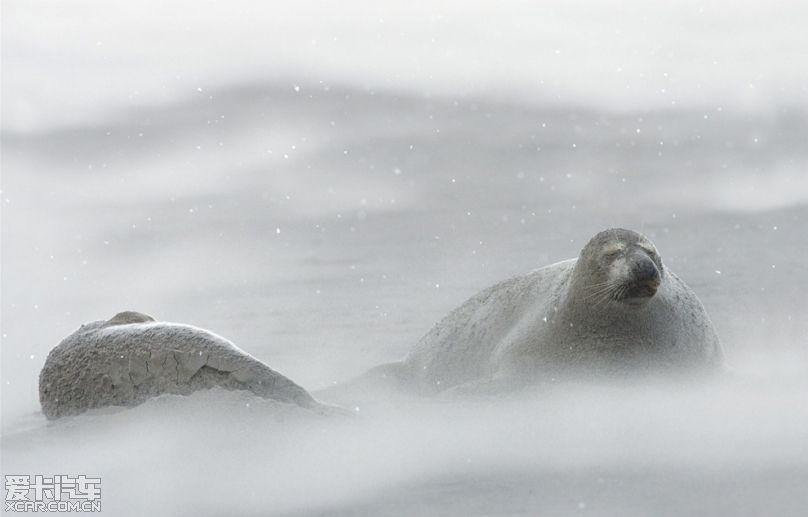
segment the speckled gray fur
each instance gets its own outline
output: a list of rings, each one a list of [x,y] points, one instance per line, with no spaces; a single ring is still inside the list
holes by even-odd
[[[435,393],[454,388],[484,383],[550,380],[568,372],[624,376],[637,373],[707,372],[722,369],[723,353],[716,333],[700,301],[688,286],[664,266],[653,245],[643,236],[630,230],[614,229],[598,233],[584,248],[578,258],[557,263],[505,281],[482,291],[452,312],[423,337],[404,361],[376,369],[375,374],[393,375],[422,393]],[[642,266],[656,276],[657,291],[648,297],[630,298],[630,287]]]
[[[186,395],[196,391],[216,386],[228,389],[249,391],[259,396],[306,407],[315,407],[319,405],[303,388],[238,348],[229,341],[208,331],[188,325],[155,321],[149,316],[135,312],[123,312],[106,321],[87,323],[65,339],[49,353],[39,379],[40,400],[44,414],[50,419],[81,413],[89,409],[107,406],[134,406],[152,397],[166,393]]]

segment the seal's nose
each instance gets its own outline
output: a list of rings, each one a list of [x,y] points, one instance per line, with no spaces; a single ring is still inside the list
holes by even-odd
[[[652,295],[660,285],[661,279],[659,270],[654,262],[649,257],[643,257],[637,261],[634,273],[637,284],[650,290]]]

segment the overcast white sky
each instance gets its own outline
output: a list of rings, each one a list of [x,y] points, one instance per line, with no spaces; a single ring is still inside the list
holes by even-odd
[[[478,93],[556,105],[584,103],[606,109],[718,105],[751,109],[808,102],[808,3],[797,0],[757,2],[653,2],[637,0],[601,1],[513,1],[478,4],[449,0],[378,2],[364,0],[275,2],[142,0],[135,2],[12,0],[2,3],[3,123],[6,129],[29,130],[84,121],[124,108],[209,93],[229,84],[266,80],[343,82],[368,87],[453,96]]]

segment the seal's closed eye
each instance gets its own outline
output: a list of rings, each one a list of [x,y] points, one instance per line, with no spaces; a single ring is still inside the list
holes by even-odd
[[[649,243],[640,243],[638,246],[649,255],[649,256],[654,257],[658,256],[658,253],[655,247]]]
[[[613,258],[619,255],[625,250],[625,246],[619,243],[611,244],[604,248],[603,255],[608,258]]]

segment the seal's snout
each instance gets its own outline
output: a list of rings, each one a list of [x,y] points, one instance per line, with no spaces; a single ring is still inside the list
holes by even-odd
[[[653,261],[648,258],[643,258],[638,263],[635,273],[635,278],[638,284],[655,289],[659,286],[661,280],[660,277],[660,273],[656,265]]]
[[[630,302],[641,303],[654,296],[661,283],[661,273],[655,263],[649,257],[642,257],[636,261],[632,270],[632,284],[627,294],[626,301]]]

